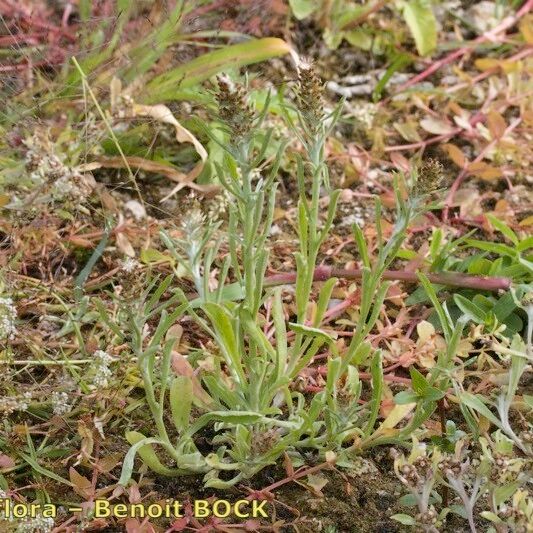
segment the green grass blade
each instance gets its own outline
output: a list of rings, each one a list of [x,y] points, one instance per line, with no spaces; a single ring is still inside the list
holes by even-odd
[[[178,90],[190,87],[195,85],[226,69],[234,68],[259,62],[275,57],[285,55],[291,51],[290,46],[280,38],[263,38],[233,45],[205,54],[187,63],[156,77],[147,84],[144,103],[152,103],[175,98]]]

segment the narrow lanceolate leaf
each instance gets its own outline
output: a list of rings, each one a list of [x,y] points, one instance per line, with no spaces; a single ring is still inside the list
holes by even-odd
[[[211,411],[200,416],[194,423],[190,425],[183,437],[186,438],[190,438],[196,433],[208,424],[212,422],[220,422],[232,425],[237,425],[241,424],[247,426],[261,421],[265,422],[265,417],[260,413],[249,411]]]
[[[410,0],[404,4],[403,13],[404,18],[415,41],[418,52],[422,56],[427,55],[435,49],[437,44],[437,23],[431,7],[431,0]]]
[[[412,403],[399,405],[395,405],[386,418],[379,427],[377,431],[380,432],[390,429],[394,428],[399,422],[409,415],[409,414],[416,406],[415,402]]]
[[[416,520],[412,517],[406,514],[400,513],[402,514],[396,514],[392,516],[391,515],[391,519],[395,520],[405,525],[414,525],[416,524]]]
[[[502,233],[508,240],[512,242],[515,246],[519,244],[519,239],[515,232],[504,222],[500,220],[491,214],[487,214],[486,216],[490,222],[493,227],[498,231]]]
[[[292,12],[295,18],[301,20],[307,17],[316,11],[322,2],[319,0],[289,0],[289,4]]]
[[[191,379],[186,376],[182,375],[174,378],[171,385],[170,390],[169,397],[173,421],[176,428],[180,433],[188,427],[193,398],[193,384]]]
[[[161,100],[179,98],[179,91],[193,86],[226,69],[231,69],[263,61],[275,57],[281,56],[291,52],[291,47],[284,40],[277,38],[263,38],[233,45],[208,53],[156,77],[147,84],[144,101],[148,103]]]
[[[370,404],[370,414],[364,432],[365,437],[367,437],[371,434],[378,416],[383,390],[384,379],[383,375],[382,358],[381,351],[377,350],[374,356],[371,365],[372,387],[372,398]]]
[[[487,315],[484,310],[479,307],[475,304],[466,298],[458,294],[454,294],[454,302],[465,315],[470,319],[475,322],[479,324],[483,324],[487,319]]]
[[[60,483],[72,486],[72,483],[68,480],[62,477],[46,468],[41,466],[36,460],[29,455],[22,453],[21,452],[21,456],[35,471]]]
[[[126,432],[126,438],[132,446],[126,455],[123,463],[123,467],[120,479],[118,483],[125,486],[131,477],[133,470],[135,456],[138,452],[143,462],[154,472],[163,475],[172,476],[177,474],[180,470],[173,470],[163,465],[158,458],[151,444],[163,444],[158,438],[147,438],[141,433],[134,431]]]
[[[300,324],[296,323],[289,323],[289,329],[297,333],[305,335],[305,334],[309,335],[313,337],[317,337],[322,338],[325,342],[329,343],[333,343],[334,339],[327,333],[318,328],[313,327]]]
[[[204,306],[205,311],[211,320],[219,338],[228,365],[231,371],[241,383],[245,383],[245,377],[241,362],[237,339],[235,335],[230,317],[226,309],[218,304],[210,303],[206,303]]]
[[[473,394],[466,392],[462,392],[459,396],[460,401],[476,411],[487,419],[496,426],[499,427],[501,426],[500,422],[492,413],[479,397]]]

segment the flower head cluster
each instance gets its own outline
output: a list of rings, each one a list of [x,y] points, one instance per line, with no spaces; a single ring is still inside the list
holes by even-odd
[[[324,94],[325,90],[323,82],[319,77],[312,63],[303,61],[298,66],[298,81],[295,94],[297,106],[302,116],[306,128],[311,135],[315,135],[318,131],[324,119]]]
[[[16,411],[26,411],[29,406],[29,402],[32,398],[32,394],[29,390],[23,393],[24,394],[13,396],[3,396],[0,400],[0,412],[7,416]]]
[[[128,257],[122,262],[121,266],[121,270],[128,274],[130,274],[139,269],[141,265],[140,265],[139,261],[134,258]]]
[[[106,388],[109,384],[109,380],[112,375],[112,373],[109,367],[110,363],[114,361],[113,357],[106,352],[102,350],[97,350],[94,354],[95,362],[93,382],[93,386],[96,388]]]
[[[420,168],[418,172],[418,176],[413,188],[414,195],[418,197],[431,194],[442,188],[444,184],[443,164],[434,159],[428,159]]]
[[[0,341],[13,340],[17,332],[15,324],[15,321],[17,317],[17,311],[11,298],[7,297],[0,297]]]
[[[396,454],[394,467],[398,477],[406,486],[414,488],[423,486],[426,482],[434,479],[434,469],[435,471],[434,458],[432,455],[428,455],[425,445],[421,444],[417,444],[414,448],[409,458],[406,458],[402,455]]]
[[[527,444],[533,444],[533,430],[525,430],[521,432],[519,436],[522,441]]]
[[[438,464],[439,469],[449,478],[451,477],[456,478],[460,477],[463,473],[466,467],[465,463],[462,463],[453,456],[445,455],[442,459]]]
[[[83,200],[91,192],[92,188],[83,175],[72,169],[65,167],[67,170],[63,175],[54,182],[51,192],[53,198],[60,201],[65,199],[78,200]]]
[[[227,213],[230,205],[230,201],[231,201],[229,192],[225,189],[216,195],[208,202],[207,209],[207,218],[210,220],[218,220],[226,213]]]
[[[134,101],[131,95],[122,93],[116,97],[112,103],[112,113],[114,118],[121,119],[133,116],[134,114]]]
[[[253,432],[251,446],[254,452],[258,455],[264,454],[271,450],[274,445],[279,441],[280,434],[278,429],[274,429],[270,429],[265,431],[257,432]]]
[[[68,395],[66,392],[62,392],[54,391],[52,394],[52,399],[53,413],[56,415],[63,415],[67,413],[71,410],[72,406],[70,404],[68,400]]]
[[[415,520],[419,523],[428,526],[433,526],[437,525],[438,521],[438,514],[435,509],[434,506],[430,506],[425,512],[419,513],[415,516]]]
[[[377,112],[377,106],[371,102],[359,102],[354,106],[352,108],[351,113],[357,123],[361,126],[366,130],[370,130],[374,122],[375,117]]]
[[[233,84],[227,79],[220,77],[218,79],[218,91],[215,96],[219,109],[219,117],[223,123],[227,126],[233,136],[237,140],[246,138],[251,132],[255,115],[253,108],[249,102],[246,89],[241,84]]]
[[[45,517],[41,515],[36,516],[23,521],[17,525],[15,532],[18,533],[47,533],[51,532],[54,528],[54,522],[53,518],[49,517]],[[17,523],[18,521],[21,519],[17,519]]]
[[[517,533],[531,533],[531,525],[533,522],[533,499],[527,491],[519,488],[514,494],[509,504],[504,504],[500,506],[497,513],[499,517],[505,520],[506,524],[512,526],[511,530]]]
[[[54,153],[54,145],[47,136],[36,134],[25,142],[28,147],[25,159],[26,167],[30,174],[31,179],[38,185],[45,185],[52,199],[58,201],[69,200],[83,200],[92,191],[94,184],[89,177],[81,174],[77,170],[66,165],[62,159]]]
[[[203,236],[206,223],[205,217],[199,208],[193,208],[188,215],[181,223],[181,228],[184,234],[185,239],[190,243],[197,242],[201,240]]]

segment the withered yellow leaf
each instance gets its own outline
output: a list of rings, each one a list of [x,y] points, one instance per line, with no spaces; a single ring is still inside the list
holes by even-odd
[[[470,174],[485,180],[491,180],[499,178],[503,175],[501,169],[494,167],[483,162],[476,162],[472,163],[468,166],[468,171]]]
[[[521,61],[514,61],[502,60],[494,58],[480,58],[475,61],[475,65],[478,70],[482,71],[486,71],[498,68],[500,68],[503,72],[508,73],[519,71],[522,67]]]
[[[434,117],[428,117],[420,120],[420,126],[425,130],[430,133],[438,135],[444,134],[448,134],[452,133],[454,129],[452,125],[442,119],[438,119]]]
[[[458,147],[451,143],[447,143],[443,145],[443,146],[447,152],[450,158],[458,167],[463,168],[469,163],[469,161],[464,154]]]
[[[525,227],[523,226],[528,226],[533,225],[533,215],[527,217],[520,222],[519,225],[520,226]]]
[[[529,44],[533,44],[533,14],[529,13],[522,18],[519,25],[520,32],[521,32],[525,40]]]
[[[497,139],[501,138],[504,134],[507,127],[505,120],[501,114],[493,110],[488,113],[487,119],[487,123],[489,130],[494,138]]]
[[[495,58],[480,58],[475,60],[475,65],[477,69],[481,71],[485,71],[497,68],[499,68],[501,61]]]

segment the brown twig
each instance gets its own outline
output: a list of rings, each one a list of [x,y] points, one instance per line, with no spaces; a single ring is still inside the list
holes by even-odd
[[[246,498],[247,500],[256,499],[262,495],[270,493],[274,490],[286,484],[324,469],[332,469],[333,465],[327,461],[309,468],[303,467],[296,471],[291,475],[259,490],[254,490],[248,487],[245,487],[251,494]]]
[[[511,286],[511,281],[509,278],[499,277],[477,276],[451,272],[428,273],[426,275],[431,283],[456,287],[490,291],[508,290]],[[347,279],[361,279],[363,271],[362,269],[339,269],[326,266],[320,266],[315,269],[313,281],[325,281],[333,277]],[[398,281],[404,281],[410,283],[418,283],[419,279],[416,272],[386,270],[383,275],[383,279]],[[270,287],[287,284],[293,284],[296,280],[296,272],[288,272],[267,277],[265,280],[265,286]]]
[[[415,143],[385,147],[385,152],[390,152],[407,150],[418,149],[422,148],[423,149],[432,144],[438,143],[456,136],[465,130],[463,127],[457,127],[452,129],[447,133],[438,135]],[[476,124],[484,122],[486,116],[482,113],[476,113],[469,122],[470,126],[474,127]]]
[[[474,50],[476,45],[488,41],[494,41],[498,34],[512,27],[525,15],[533,8],[533,0],[527,0],[514,16],[510,16],[504,19],[499,25],[475,39],[469,45],[458,49],[452,52],[443,58],[434,62],[426,69],[406,82],[397,89],[396,94],[404,91],[414,85],[422,81],[437,71],[444,66],[463,56],[469,52]]]
[[[494,139],[482,149],[476,158],[470,163],[466,164],[454,181],[450,189],[443,212],[443,220],[448,221],[449,210],[453,202],[456,193],[465,178],[468,176],[471,165],[482,161],[486,153],[492,149],[500,140],[511,133],[522,121],[521,116],[511,123],[500,137]]]

